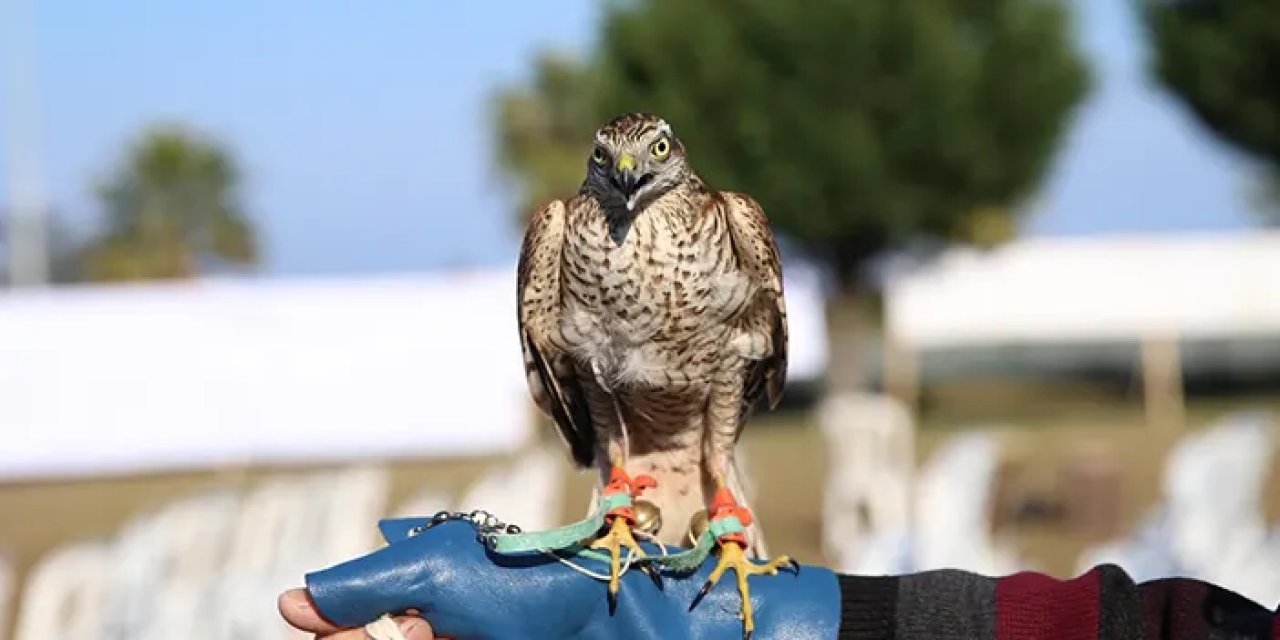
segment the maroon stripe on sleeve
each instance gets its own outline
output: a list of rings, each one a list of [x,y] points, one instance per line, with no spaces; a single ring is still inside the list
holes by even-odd
[[[996,640],[1027,640],[1052,638],[1056,640],[1097,640],[1099,636],[1100,606],[1099,572],[1096,568],[1072,580],[1059,580],[1043,574],[1031,572],[1021,572],[1000,579],[996,587]]]
[[[1143,583],[1137,587],[1141,593],[1148,637],[1175,640],[1190,640],[1221,637],[1236,640],[1264,640],[1268,638],[1280,638],[1280,630],[1277,626],[1280,616],[1239,594],[1210,583],[1188,578],[1166,578]]]

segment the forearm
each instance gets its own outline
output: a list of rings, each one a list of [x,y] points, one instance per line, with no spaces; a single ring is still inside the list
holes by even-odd
[[[1074,579],[1062,580],[1031,572],[996,578],[955,570],[941,570],[886,577],[839,576],[842,609],[839,640],[913,640],[940,636],[1000,640],[1021,638],[1098,639],[1166,638],[1173,640],[1209,638],[1229,632],[1231,638],[1280,638],[1280,618],[1273,612],[1226,589],[1191,579],[1166,579],[1137,584],[1121,569],[1113,565],[1102,565]]]

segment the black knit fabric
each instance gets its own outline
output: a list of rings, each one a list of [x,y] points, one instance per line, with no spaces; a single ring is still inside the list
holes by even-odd
[[[941,569],[899,576],[895,636],[896,640],[932,640],[941,636],[974,640],[995,639],[997,580],[971,573],[952,569]]]
[[[884,640],[896,638],[896,612],[898,592],[898,578],[891,576],[858,576],[838,575],[841,605],[841,618],[838,640]]]
[[[1144,638],[1175,640],[1280,640],[1280,615],[1238,594],[1209,583],[1185,578],[1168,578],[1137,584],[1118,566],[1101,565],[1080,576],[1065,580],[1028,571],[996,578],[955,570],[936,570],[898,576],[837,576],[841,606],[838,640],[920,640],[945,637],[978,640],[1026,638],[1121,640]]]
[[[1147,637],[1148,631],[1144,625],[1144,604],[1141,591],[1126,572],[1114,564],[1104,564],[1096,567],[1099,577],[1100,592],[1098,637],[1103,640]]]

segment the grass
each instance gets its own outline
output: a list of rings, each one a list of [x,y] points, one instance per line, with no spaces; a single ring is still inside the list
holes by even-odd
[[[1054,495],[1061,489],[1061,471],[1070,457],[1084,451],[1098,451],[1114,460],[1122,471],[1119,498],[1121,526],[1130,526],[1157,497],[1164,457],[1181,433],[1174,430],[1156,430],[1144,425],[1140,409],[1131,403],[1085,402],[1061,405],[1047,404],[1023,416],[1010,409],[1009,427],[997,427],[1009,465],[1001,496]],[[288,475],[315,471],[325,467],[256,468],[0,485],[0,551],[15,561],[21,577],[43,553],[70,542],[113,535],[124,521],[175,499],[211,488],[249,489],[269,475]],[[761,414],[742,439],[759,494],[754,502],[774,553],[786,553],[808,563],[825,563],[820,544],[822,489],[828,459],[821,436],[804,414]],[[1003,523],[996,533],[1009,536],[1038,568],[1059,576],[1071,575],[1080,550],[1095,539],[1090,535],[1065,528],[1060,521],[1036,524],[1013,520]],[[499,460],[486,459],[397,461],[386,463],[393,480],[389,504],[396,505],[424,486],[432,486],[456,496]],[[917,434],[917,460],[924,461],[963,426],[975,424],[976,414],[960,410],[930,412]],[[1258,406],[1280,409],[1277,398],[1253,401],[1196,402],[1189,407],[1187,423],[1194,429],[1237,407]],[[567,486],[563,522],[581,517],[587,504],[592,475],[571,473],[566,465]],[[1273,474],[1267,507],[1271,515],[1280,512],[1276,482],[1280,474]]]

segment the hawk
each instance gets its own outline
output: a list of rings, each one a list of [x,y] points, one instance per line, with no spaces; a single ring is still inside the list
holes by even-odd
[[[753,629],[746,576],[777,573],[779,566],[796,563],[783,555],[760,565],[750,560],[766,556],[761,530],[748,511],[734,457],[735,447],[754,406],[763,398],[772,410],[782,394],[787,366],[788,329],[779,252],[762,207],[748,195],[712,189],[696,174],[671,126],[657,115],[630,112],[598,128],[581,187],[571,199],[549,201],[529,218],[520,252],[517,277],[519,330],[529,390],[537,406],[552,419],[576,466],[600,473],[595,495],[612,491],[645,492],[655,518],[639,524],[632,509],[609,513],[605,530],[591,546],[609,550],[612,562],[608,596],[616,600],[621,547],[643,556],[632,533],[643,525],[658,542],[679,546],[709,523],[716,532],[734,518],[746,528],[717,537],[719,561],[699,598],[731,567],[738,574],[747,636]]]

